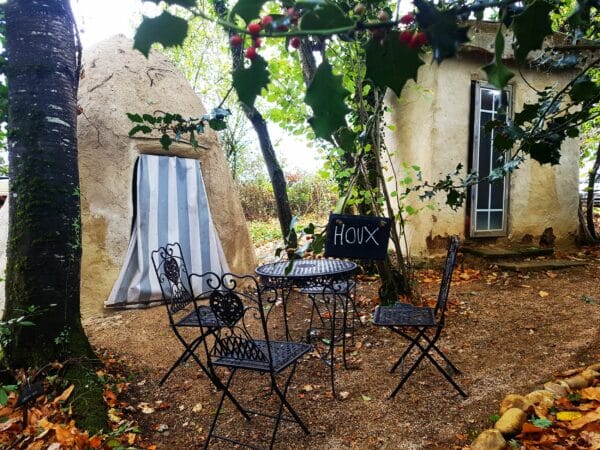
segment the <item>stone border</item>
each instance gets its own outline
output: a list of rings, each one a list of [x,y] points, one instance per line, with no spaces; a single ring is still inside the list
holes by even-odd
[[[548,382],[544,384],[544,389],[533,391],[526,395],[508,394],[501,403],[500,408],[501,416],[492,428],[483,431],[467,448],[473,450],[503,450],[507,448],[508,440],[519,433],[528,417],[528,412],[532,410],[540,417],[545,416],[545,411],[554,404],[555,400],[568,395],[571,391],[588,387],[596,380],[600,378],[600,362],[581,369],[577,369],[567,372],[568,378]]]

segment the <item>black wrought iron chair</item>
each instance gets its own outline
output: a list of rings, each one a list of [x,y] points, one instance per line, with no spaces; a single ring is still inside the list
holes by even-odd
[[[184,348],[183,352],[159,382],[162,386],[178,365],[186,362],[191,356],[210,380],[214,380],[213,375],[196,354],[196,350],[206,337],[211,334],[222,325],[212,312],[207,300],[203,304],[199,304],[199,299],[194,296],[189,280],[189,276],[186,264],[183,257],[180,244],[176,242],[167,244],[152,252],[151,256],[154,268],[159,281],[171,328],[178,339],[182,344]],[[189,340],[180,332],[186,328],[196,328],[199,332],[193,339]]]
[[[464,397],[468,396],[454,380],[451,374],[461,374],[458,370],[436,344],[445,325],[445,313],[452,275],[456,262],[456,256],[460,241],[457,236],[452,236],[450,241],[439,292],[435,308],[414,306],[410,304],[399,303],[387,306],[379,306],[375,309],[373,321],[374,325],[387,327],[395,333],[408,340],[409,344],[389,372],[393,372],[400,366],[404,367],[404,363],[409,354],[415,347],[420,350],[420,354],[404,374],[397,386],[388,397],[393,398],[426,357],[455,389]],[[433,357],[432,353],[438,356],[447,367],[446,369]],[[432,337],[427,333],[433,329]]]
[[[217,424],[225,397],[235,400],[231,390],[234,377],[239,370],[269,375],[271,392],[275,394],[279,404],[276,414],[243,408],[239,410],[248,421],[252,414],[271,418],[274,422],[269,448],[273,447],[281,421],[296,423],[305,433],[309,434],[309,430],[286,398],[298,361],[313,348],[307,343],[285,341],[270,340],[267,318],[273,309],[269,303],[277,298],[275,290],[260,286],[255,277],[226,274],[218,278],[219,282],[214,284],[214,279],[209,279],[205,284],[205,289],[202,295],[210,297],[210,306],[215,316],[223,325],[216,331],[214,342],[211,346],[205,341],[210,366],[214,368],[215,377],[219,375],[218,367],[227,367],[230,373],[221,382],[223,389],[205,444],[206,449],[213,438],[249,447],[256,448],[253,444],[243,442],[227,436],[216,434]],[[277,379],[277,375],[289,368],[289,372],[282,386]],[[207,274],[201,275],[190,274],[190,281],[196,277],[205,278]],[[253,337],[260,336],[260,340]]]

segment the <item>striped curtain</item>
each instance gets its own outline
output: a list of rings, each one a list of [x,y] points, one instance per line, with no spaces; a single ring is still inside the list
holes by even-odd
[[[211,271],[221,274],[229,271],[221,244],[212,220],[198,160],[166,156],[140,155],[137,165],[134,208],[134,221],[129,245],[122,268],[105,306],[117,306],[140,305],[162,300],[161,290],[151,260],[151,252],[168,243],[179,242],[189,272],[200,273]]]

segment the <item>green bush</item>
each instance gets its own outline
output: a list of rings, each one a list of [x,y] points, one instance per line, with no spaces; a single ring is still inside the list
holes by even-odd
[[[288,187],[288,197],[293,215],[302,217],[307,216],[313,216],[322,217],[327,215],[333,208],[337,199],[334,183],[314,175],[294,174],[287,177]],[[238,182],[238,190],[246,219],[250,221],[260,220],[267,221],[277,217],[276,208],[272,187],[269,181],[263,178],[254,180]]]

